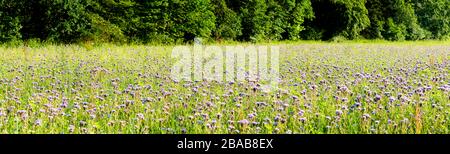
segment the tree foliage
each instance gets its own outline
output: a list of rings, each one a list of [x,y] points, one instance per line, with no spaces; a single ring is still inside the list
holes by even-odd
[[[23,1],[11,2],[13,1],[5,0],[0,0],[0,42],[4,42],[17,40],[22,38],[22,33],[21,35],[20,31],[22,27],[20,21],[20,14],[17,12],[20,10],[17,10],[21,5]]]
[[[42,0],[39,5],[46,9],[43,15],[42,22],[45,33],[47,34],[45,39],[56,41],[69,42],[77,41],[78,38],[82,38],[88,35],[85,30],[91,28],[91,23],[86,13],[84,1],[80,0],[73,0],[69,1],[59,0]]]
[[[428,37],[428,32],[421,27],[418,22],[413,5],[409,0],[379,0],[375,1],[369,1],[365,4],[369,11],[370,19],[371,23],[370,27],[366,29],[365,36],[368,38],[374,38],[392,40],[415,40],[424,39]]]
[[[416,15],[420,25],[422,27],[431,33],[430,38],[435,39],[441,39],[448,38],[450,34],[450,0],[412,0],[413,4]]]
[[[242,35],[242,32],[241,19],[235,11],[228,7],[228,4],[226,0],[212,0],[213,8],[214,6],[214,13],[216,17],[216,28],[213,33],[213,36],[217,39],[234,40],[238,38],[238,36]]]
[[[35,0],[31,1],[21,0],[0,0],[0,42],[34,39],[53,42],[70,43],[89,41],[102,42],[179,43],[192,41],[196,36],[209,40],[227,40],[250,41],[284,40],[317,39],[326,40],[343,38],[348,39],[357,39],[361,38],[372,39],[402,40],[443,39],[450,38],[450,0],[444,0],[150,0]]]

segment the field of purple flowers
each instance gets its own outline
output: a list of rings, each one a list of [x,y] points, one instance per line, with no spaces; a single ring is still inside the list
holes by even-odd
[[[420,133],[450,133],[450,46],[446,45],[336,44],[311,44],[297,45],[280,45],[280,78],[279,89],[268,93],[261,91],[258,82],[229,82],[223,83],[203,81],[199,82],[175,82],[169,77],[173,61],[170,56],[172,47],[128,46],[107,46],[97,47],[90,50],[77,46],[61,46],[0,48],[0,133],[6,134],[27,133],[76,134],[93,133],[160,134],[223,133],[227,134],[244,133],[256,133],[269,134],[276,133],[325,134]]]

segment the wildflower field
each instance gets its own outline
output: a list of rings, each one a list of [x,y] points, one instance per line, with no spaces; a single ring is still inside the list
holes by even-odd
[[[263,92],[258,81],[232,82],[223,82],[201,81],[197,82],[175,81],[170,78],[171,68],[175,61],[171,56],[172,46],[120,46],[106,45],[90,48],[74,45],[51,45],[40,47],[0,47],[0,133],[5,134],[29,133],[48,134],[89,134],[93,133],[108,134],[244,134],[252,133],[265,134],[374,134],[397,133],[406,134],[425,133],[430,134],[450,133],[450,45],[443,44],[351,43],[346,44],[324,43],[312,43],[300,44],[280,44],[279,67],[280,80],[277,91]]]

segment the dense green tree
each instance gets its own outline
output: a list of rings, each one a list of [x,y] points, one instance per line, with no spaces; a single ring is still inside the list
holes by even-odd
[[[311,4],[309,0],[268,0],[268,9],[266,13],[270,20],[270,30],[268,35],[270,40],[278,40],[285,39],[296,40],[300,38],[300,33],[304,28],[303,24],[306,19],[312,19],[314,16],[312,9]]]
[[[361,31],[368,27],[370,24],[367,8],[366,10],[365,5],[366,0],[314,0],[312,4],[314,10],[315,16],[315,20],[311,22],[311,28],[315,29],[308,31],[314,31],[307,34],[321,34],[321,30],[323,33],[322,39],[326,40],[332,38],[336,36],[342,36],[350,39],[354,39],[358,37]]]
[[[300,35],[301,32],[306,29],[305,26],[305,20],[311,20],[314,18],[314,14],[312,6],[310,0],[285,0],[284,3],[284,9],[288,11],[289,12],[286,17],[286,23],[287,27],[286,29],[287,33],[287,37],[284,38],[286,39],[293,40],[297,40],[301,38]]]
[[[0,0],[0,42],[4,42],[18,40],[22,38],[22,35],[20,31],[22,28],[20,16],[19,12],[21,7],[23,3],[23,1]]]
[[[249,40],[254,41],[265,40],[270,30],[270,24],[271,22],[269,16],[266,15],[267,9],[267,5],[265,0],[244,0],[242,1],[235,1],[238,7],[239,6],[240,6],[239,10],[240,16],[242,20],[242,28],[245,33],[241,36],[242,41],[243,40]]]
[[[240,18],[236,12],[227,6],[227,4],[226,0],[213,0],[212,2],[214,9],[214,14],[216,18],[216,26],[214,31],[213,32],[214,37],[219,40],[221,39],[230,40],[235,40],[238,36],[242,35],[241,19]]]
[[[323,40],[352,39],[366,38],[371,39],[402,40],[443,39],[450,38],[450,0],[444,0],[150,0],[35,0],[31,1],[21,0],[0,0],[0,42],[35,39],[45,41],[68,43],[91,41],[100,42],[175,43],[190,42],[196,37],[208,39],[223,40],[254,41],[277,40],[319,39]]]
[[[209,38],[212,32],[215,28],[215,21],[216,19],[212,10],[212,6],[211,5],[210,0],[191,0],[187,1],[179,0],[173,0],[173,5],[170,5],[171,9],[176,12],[171,16],[175,23],[174,27],[175,31],[180,32],[181,35],[174,36],[177,37],[181,36],[186,40],[192,40],[196,37]]]
[[[368,7],[371,24],[369,28],[364,32],[365,37],[370,38],[375,38],[391,40],[414,40],[425,39],[429,35],[427,31],[420,27],[411,2],[408,0],[373,0],[366,3],[367,9]]]
[[[361,31],[368,27],[370,23],[367,10],[365,7],[366,0],[336,0],[333,2],[342,7],[343,7],[345,11],[343,11],[344,19],[343,23],[344,27],[340,34],[345,37],[352,39],[354,39],[358,37]]]
[[[235,9],[239,6],[238,11],[241,18],[242,28],[244,32],[240,39],[253,41],[266,40],[280,40],[287,39],[296,40],[300,38],[300,32],[306,28],[303,25],[305,19],[313,19],[314,14],[309,0],[247,0],[243,1],[233,1]]]
[[[177,0],[142,1],[137,1],[138,5],[138,10],[136,11],[137,17],[133,22],[137,25],[139,25],[134,33],[138,35],[146,42],[160,42],[165,43],[176,42],[191,41],[196,37],[209,38],[215,28],[215,18],[212,6],[209,0],[197,0],[193,1]]]
[[[136,4],[131,0],[123,0],[119,1],[111,0],[101,0],[103,1],[95,0],[88,0],[88,5],[87,3],[86,9],[88,13],[91,24],[90,35],[89,40],[99,41],[120,42],[125,42],[129,38],[134,37],[131,29],[135,29],[135,25],[133,21],[134,13],[134,8]]]
[[[172,36],[171,36],[174,23],[171,19],[171,12],[169,7],[170,1],[166,0],[154,1],[136,0],[135,17],[131,21],[136,27],[130,31],[133,37],[144,42],[173,42]]]
[[[44,32],[46,35],[45,39],[53,41],[72,42],[78,41],[84,37],[87,37],[89,34],[89,30],[91,27],[91,23],[87,13],[85,9],[86,3],[81,0],[73,0],[69,1],[61,0],[41,0],[39,5],[46,9],[42,18],[41,18]]]
[[[430,38],[435,39],[439,39],[448,38],[450,34],[450,0],[413,0],[414,8],[417,18],[421,27],[431,32]]]

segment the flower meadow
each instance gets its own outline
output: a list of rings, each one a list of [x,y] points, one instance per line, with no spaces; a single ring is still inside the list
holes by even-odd
[[[394,44],[374,44],[352,43],[348,44],[314,43],[312,44],[280,44],[278,90],[263,92],[258,81],[229,82],[201,81],[175,81],[170,78],[171,67],[176,60],[170,57],[173,46],[124,46],[104,45],[88,49],[75,45],[51,45],[40,47],[0,47],[0,133],[5,134],[248,134],[424,134],[450,134],[450,60],[450,45]]]

